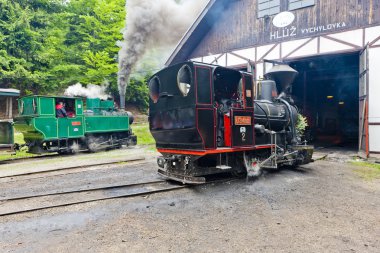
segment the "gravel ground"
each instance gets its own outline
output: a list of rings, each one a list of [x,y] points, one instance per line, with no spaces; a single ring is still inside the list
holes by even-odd
[[[380,180],[365,181],[354,171],[358,168],[347,164],[327,161],[318,161],[296,170],[283,170],[267,173],[257,180],[237,180],[225,183],[193,187],[180,190],[141,197],[109,200],[8,216],[0,218],[0,247],[3,252],[378,252],[380,248]],[[156,164],[150,158],[146,163],[139,165],[123,165],[45,179],[22,180],[0,185],[0,195],[20,194],[30,189],[34,192],[40,192],[45,188],[51,190],[54,185],[61,188],[68,188],[89,183],[101,183],[144,178],[155,178]]]

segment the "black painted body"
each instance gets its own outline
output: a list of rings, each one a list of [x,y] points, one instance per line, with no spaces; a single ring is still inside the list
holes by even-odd
[[[252,74],[217,66],[194,62],[185,62],[164,69],[157,73],[149,80],[150,106],[149,116],[150,130],[156,141],[156,146],[163,156],[158,158],[159,174],[171,179],[186,183],[203,183],[206,175],[228,171],[239,174],[250,172],[264,168],[276,168],[280,165],[295,165],[311,159],[312,149],[300,146],[295,133],[295,120],[297,116],[297,109],[289,103],[285,93],[278,96],[276,86],[286,87],[284,80],[290,80],[297,72],[280,66],[275,69],[281,78],[278,82],[268,80],[259,83],[257,92],[255,92]]]

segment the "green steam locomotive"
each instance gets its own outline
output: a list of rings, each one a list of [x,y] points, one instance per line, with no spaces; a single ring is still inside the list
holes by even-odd
[[[84,99],[76,97],[66,97],[38,96],[37,95],[21,97],[18,101],[19,115],[14,120],[14,126],[17,131],[22,133],[29,152],[38,154],[50,152],[67,153],[75,153],[79,151],[88,150],[92,152],[105,149],[121,147],[123,145],[129,146],[137,144],[137,137],[133,134],[131,126],[133,122],[133,116],[130,112],[117,110],[113,100],[102,100],[98,98],[90,98]]]

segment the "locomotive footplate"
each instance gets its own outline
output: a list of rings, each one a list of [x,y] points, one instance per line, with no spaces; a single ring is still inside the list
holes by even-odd
[[[206,183],[206,179],[203,177],[195,177],[182,175],[173,173],[160,169],[158,169],[158,174],[169,179],[176,181],[181,182],[184,184],[202,184]]]

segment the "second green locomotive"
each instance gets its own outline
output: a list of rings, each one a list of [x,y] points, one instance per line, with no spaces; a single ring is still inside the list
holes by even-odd
[[[136,145],[137,139],[133,133],[131,127],[133,120],[133,115],[129,112],[116,110],[113,100],[102,100],[98,98],[92,99],[88,98],[84,101],[82,98],[41,96],[27,96],[20,99],[18,103],[19,109],[19,116],[15,118],[15,125],[16,130],[22,133],[26,144],[30,153],[35,153],[39,154],[48,152],[69,153],[73,153],[84,150],[88,150],[94,152],[103,149],[119,147],[123,145]],[[64,113],[59,112],[63,105]]]

